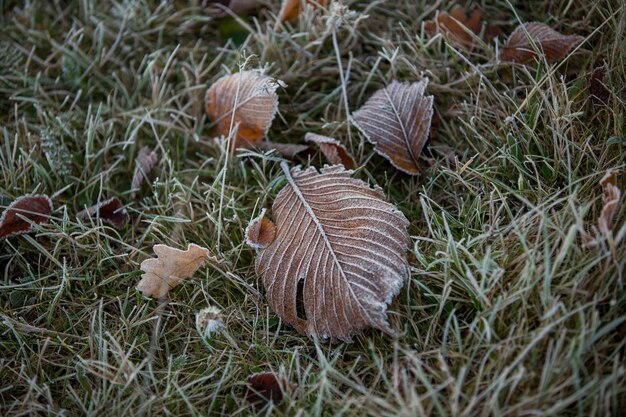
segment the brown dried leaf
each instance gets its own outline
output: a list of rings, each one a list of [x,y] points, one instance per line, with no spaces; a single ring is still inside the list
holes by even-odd
[[[154,167],[158,161],[157,151],[145,146],[140,149],[135,160],[135,167],[131,185],[131,198],[135,198],[136,194],[141,189],[141,185],[144,180],[148,181],[148,176],[150,172]]]
[[[0,219],[0,240],[13,236],[30,232],[32,228],[32,223],[40,224],[48,221],[53,209],[52,202],[48,196],[44,195],[27,195],[18,198],[14,201],[4,210]]]
[[[386,317],[387,306],[408,276],[406,253],[409,244],[408,221],[395,206],[385,201],[381,188],[372,189],[365,182],[350,178],[350,172],[340,165],[323,168],[319,174],[313,167],[303,171],[298,167],[290,170],[284,162],[282,167],[288,182],[275,199],[272,209],[276,223],[275,239],[268,245],[258,251],[256,259],[256,272],[262,276],[269,303],[280,317],[301,332],[321,338],[339,339],[350,342],[353,335],[368,326],[393,334]],[[252,229],[263,219],[256,218],[248,229]],[[260,240],[252,238],[252,243],[259,247]],[[271,240],[266,238],[262,246]]]
[[[169,290],[173,288],[183,280],[192,276],[206,261],[213,262],[217,262],[215,258],[211,257],[209,250],[195,244],[189,244],[186,251],[173,248],[166,245],[158,244],[153,246],[153,249],[158,258],[151,258],[143,261],[140,268],[144,272],[140,281],[136,287],[145,296],[156,298],[163,298],[168,294]]]
[[[233,13],[239,15],[243,15],[255,13],[257,11],[259,4],[259,0],[204,0],[203,6],[207,7],[207,13],[212,16],[217,17],[224,17],[230,15],[227,11],[228,9]]]
[[[99,219],[119,229],[123,229],[128,220],[129,216],[122,203],[118,198],[112,198],[80,211],[77,215],[77,219],[84,221],[90,219]]]
[[[600,184],[603,189],[603,208],[598,219],[598,227],[600,232],[605,236],[609,236],[613,228],[613,218],[617,212],[621,197],[621,191],[617,186],[617,171],[610,171],[601,179]]]
[[[534,60],[538,55],[535,48],[544,54],[545,58],[548,63],[552,63],[561,59],[567,55],[573,47],[580,43],[584,39],[580,36],[574,35],[563,35],[544,24],[539,22],[520,24],[509,37],[501,53],[501,60],[525,64]]]
[[[268,141],[263,141],[253,144],[256,148],[267,151],[272,150],[288,158],[293,158],[302,153],[309,150],[309,146],[301,144],[297,144],[279,143]]]
[[[458,48],[473,49],[475,41],[473,34],[477,36],[481,33],[482,24],[481,20],[482,16],[481,10],[477,9],[470,11],[459,5],[455,5],[450,12],[451,13],[438,11],[434,20],[425,22],[424,29],[428,36],[432,37],[439,33],[446,35],[452,45]],[[499,29],[495,26],[486,26],[484,39],[488,41],[499,33]]]
[[[313,142],[317,144],[321,151],[331,164],[335,165],[342,164],[348,169],[353,169],[356,165],[354,159],[347,150],[340,142],[333,138],[309,132],[305,136],[305,141]]]
[[[323,7],[329,5],[333,0],[283,0],[279,14],[279,20],[282,22],[290,21],[294,21],[301,15],[303,3],[307,3],[317,7],[321,6]]]
[[[234,147],[249,147],[261,141],[267,132],[277,111],[278,105],[278,97],[276,93],[279,84],[275,80],[256,71],[246,71],[224,76],[214,83],[208,90],[206,94],[206,100],[207,112],[211,120],[215,125],[215,136],[228,136],[232,123],[234,138]]]
[[[276,233],[276,228],[275,224],[265,217],[266,209],[262,209],[261,214],[250,222],[245,231],[246,241],[247,244],[255,249],[263,249],[269,246],[274,241]]]
[[[264,372],[251,375],[246,379],[247,385],[244,393],[244,397],[254,408],[261,409],[270,402],[277,404],[281,402],[284,394],[283,392],[289,385],[287,381],[270,372]]]
[[[397,168],[414,176],[420,172],[418,159],[428,138],[433,114],[433,96],[423,96],[428,82],[422,81],[411,84],[394,81],[387,87],[376,92],[352,117],[352,121],[371,143],[375,145],[375,150],[390,161]]]

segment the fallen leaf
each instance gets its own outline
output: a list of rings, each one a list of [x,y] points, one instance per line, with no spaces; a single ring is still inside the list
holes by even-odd
[[[0,240],[13,236],[30,232],[32,228],[32,223],[39,224],[47,222],[53,210],[52,202],[48,196],[44,195],[27,195],[18,198],[14,201],[4,210],[0,219]]]
[[[148,176],[150,172],[154,167],[158,161],[157,151],[153,150],[148,147],[141,147],[135,160],[135,167],[131,184],[131,197],[133,200],[140,189],[141,185],[144,180],[148,181]]]
[[[532,61],[538,56],[535,47],[542,53],[548,63],[553,63],[561,59],[567,55],[573,47],[580,43],[584,39],[580,36],[574,35],[563,35],[542,23],[536,22],[520,24],[509,37],[501,53],[501,60],[524,64]]]
[[[223,328],[223,324],[221,310],[218,308],[213,306],[209,306],[197,312],[195,323],[196,329],[201,336],[207,338],[211,338],[214,333],[219,332]]]
[[[420,172],[418,159],[428,138],[433,114],[433,96],[423,96],[428,82],[422,81],[411,84],[394,81],[387,87],[376,92],[352,117],[353,122],[369,141],[375,145],[375,150],[390,161],[397,168],[409,174],[415,175]]]
[[[300,144],[279,143],[268,141],[260,141],[262,142],[255,143],[254,146],[259,149],[267,151],[273,150],[278,153],[284,156],[289,158],[293,158],[302,153],[309,150],[309,146]]]
[[[255,249],[263,249],[269,246],[275,240],[276,229],[275,224],[265,217],[266,209],[262,209],[261,214],[250,222],[245,231],[246,241],[247,244]]]
[[[145,296],[156,298],[163,298],[168,294],[169,290],[173,288],[183,280],[190,277],[207,261],[212,262],[216,262],[215,258],[211,257],[208,249],[202,247],[192,243],[188,247],[186,251],[181,250],[160,244],[154,245],[153,249],[157,257],[144,260],[141,264],[142,278],[136,287]]]
[[[119,229],[123,229],[127,222],[129,217],[127,212],[123,206],[123,203],[117,198],[112,198],[85,209],[79,212],[76,217],[80,220],[83,221],[90,219],[100,219],[104,222],[110,224]]]
[[[343,164],[348,169],[352,169],[356,166],[354,159],[347,150],[340,142],[333,138],[309,132],[305,134],[305,141],[313,142],[318,145],[322,153],[332,165]]]
[[[290,21],[294,21],[301,15],[303,3],[307,3],[317,7],[323,6],[322,7],[326,6],[330,4],[332,0],[283,0],[279,14],[279,20],[282,22]]]
[[[207,113],[215,127],[216,136],[228,136],[232,125],[234,137],[233,147],[249,147],[261,141],[267,133],[278,108],[278,97],[276,93],[279,84],[273,79],[257,71],[245,71],[238,73],[224,76],[214,83],[208,90],[206,94]]]
[[[243,15],[255,13],[257,11],[259,4],[259,0],[205,0],[203,4],[207,9],[208,14],[215,17],[224,17],[229,15],[228,10],[237,15]]]
[[[280,317],[299,331],[323,339],[329,338],[350,342],[354,334],[370,326],[392,334],[386,315],[387,306],[409,276],[406,255],[409,243],[408,222],[404,215],[393,205],[385,201],[381,188],[372,189],[364,182],[350,177],[350,172],[340,165],[323,168],[320,174],[312,167],[304,171],[297,167],[290,170],[284,161],[282,167],[288,182],[275,199],[272,210],[275,221],[275,238],[270,242],[271,233],[266,233],[267,239],[248,238],[257,249],[256,272],[262,276],[269,304]],[[263,216],[254,220],[248,230],[263,222]],[[260,228],[267,230],[273,229],[268,222]]]
[[[473,49],[475,42],[474,35],[479,36],[483,25],[481,20],[482,16],[481,10],[477,9],[470,11],[459,5],[455,5],[449,13],[444,11],[438,11],[434,20],[425,22],[424,29],[428,36],[432,37],[439,33],[446,35],[452,45],[458,48]],[[496,26],[486,26],[483,38],[487,41],[497,36],[500,29]]]
[[[613,228],[613,218],[617,212],[621,197],[621,191],[616,184],[617,180],[617,171],[611,170],[601,179],[600,184],[603,190],[603,207],[600,215],[598,219],[598,230],[605,236],[609,236]]]
[[[260,410],[270,402],[277,404],[281,402],[284,396],[283,391],[289,385],[286,380],[279,378],[276,374],[269,372],[264,372],[251,375],[246,379],[247,385],[245,390],[244,397],[251,405]]]

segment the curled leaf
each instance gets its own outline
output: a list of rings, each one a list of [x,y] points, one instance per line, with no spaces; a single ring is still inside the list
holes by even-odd
[[[536,22],[520,24],[509,37],[501,53],[501,60],[524,64],[533,61],[538,55],[537,50],[543,54],[548,63],[552,63],[558,61],[567,55],[573,47],[579,44],[584,39],[580,36],[574,35],[563,35],[543,23]]]
[[[228,10],[237,15],[243,15],[255,13],[257,11],[259,4],[259,0],[204,0],[203,4],[207,9],[208,14],[215,17],[224,17],[229,15]]]
[[[83,210],[77,214],[77,219],[84,221],[88,219],[99,219],[119,229],[123,229],[128,220],[129,216],[122,203],[118,198],[113,198],[99,203]]]
[[[300,15],[302,11],[302,7],[304,3],[307,3],[317,7],[318,6],[326,6],[331,3],[332,0],[283,0],[281,6],[279,14],[279,20],[282,22],[291,21],[295,21]]]
[[[469,50],[473,49],[475,41],[474,37],[480,35],[482,27],[482,13],[480,9],[475,9],[470,12],[460,5],[456,5],[451,9],[450,13],[438,11],[434,20],[425,22],[424,29],[428,36],[432,37],[439,33],[446,35],[452,45],[459,48],[464,48]],[[496,36],[499,30],[496,26],[486,26],[484,39],[487,41]]]
[[[276,233],[276,227],[274,223],[265,216],[266,209],[262,209],[261,214],[250,222],[245,231],[246,243],[254,249],[263,249],[269,246],[274,241]]]
[[[186,251],[173,248],[160,244],[154,245],[153,249],[157,257],[144,260],[141,264],[142,278],[136,287],[145,296],[156,298],[163,298],[168,294],[169,290],[173,288],[183,280],[190,277],[207,261],[212,262],[216,262],[215,258],[211,257],[208,249],[202,247],[192,243],[188,247]]]
[[[617,171],[609,171],[600,181],[603,191],[603,207],[599,218],[598,219],[598,230],[605,236],[609,236],[613,228],[613,219],[618,209],[621,198],[621,192],[616,183],[617,175]]]
[[[0,219],[0,240],[4,239],[8,237],[30,232],[32,228],[32,223],[39,224],[44,223],[48,221],[53,209],[52,202],[48,196],[44,195],[27,195],[18,198],[14,201],[4,210]]]
[[[286,380],[280,378],[275,374],[271,372],[264,372],[251,375],[246,379],[247,385],[245,390],[244,397],[252,406],[260,410],[270,402],[277,404],[281,402],[284,395],[283,390],[287,388],[289,385]]]
[[[279,316],[301,332],[321,338],[339,339],[350,342],[354,334],[369,326],[393,334],[387,320],[386,310],[393,297],[399,290],[408,276],[408,265],[406,257],[409,241],[407,230],[408,222],[402,213],[393,205],[385,201],[381,189],[371,189],[365,182],[350,178],[350,172],[340,165],[323,168],[319,174],[313,167],[303,171],[298,167],[290,170],[284,162],[282,168],[289,182],[279,193],[272,207],[276,230],[274,240],[268,245],[259,249],[256,259],[256,270],[262,277],[269,303]],[[259,223],[258,217],[252,223]]]
[[[342,164],[348,169],[352,169],[356,166],[354,159],[347,150],[340,142],[333,138],[316,134],[310,132],[305,134],[305,141],[313,142],[317,144],[328,161],[333,165]]]
[[[259,149],[268,151],[273,150],[278,153],[288,158],[294,158],[305,151],[309,150],[309,146],[301,144],[278,143],[269,141],[260,141],[262,142],[255,143],[254,146]]]
[[[197,312],[195,323],[196,329],[200,335],[206,338],[210,338],[214,333],[219,332],[223,328],[223,324],[221,310],[218,308],[213,306],[209,306]]]
[[[206,106],[208,115],[215,126],[215,136],[228,136],[232,126],[234,137],[234,147],[249,147],[261,141],[267,133],[278,108],[278,97],[276,93],[279,84],[275,80],[256,71],[246,71],[224,76],[214,83],[208,90],[206,94]]]
[[[356,112],[352,116],[352,121],[368,140],[375,145],[375,150],[390,161],[397,168],[414,176],[420,172],[418,159],[428,138],[433,114],[433,96],[423,96],[428,82],[422,81],[411,84],[394,81],[387,87],[378,91]]]
[[[131,198],[135,198],[136,194],[140,189],[143,181],[148,180],[148,176],[150,172],[154,167],[158,161],[158,158],[156,150],[152,150],[148,147],[141,147],[135,160],[135,167],[131,184]]]

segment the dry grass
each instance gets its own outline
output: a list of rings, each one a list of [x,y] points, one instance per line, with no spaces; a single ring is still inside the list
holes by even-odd
[[[626,262],[625,210],[618,211],[614,236],[587,247],[583,235],[590,232],[602,207],[599,180],[609,170],[626,168],[626,107],[614,94],[609,107],[593,107],[586,88],[590,71],[605,61],[609,70],[607,85],[617,93],[626,83],[626,10],[622,0],[547,1],[478,0],[488,20],[501,26],[505,35],[468,53],[449,46],[444,38],[426,39],[421,21],[432,18],[439,3],[420,0],[345,1],[355,13],[308,11],[294,26],[276,23],[277,1],[255,19],[216,21],[192,1],[129,0],[121,2],[0,0],[0,207],[27,193],[47,193],[56,204],[53,219],[34,233],[0,242],[0,415],[247,415],[253,412],[241,398],[245,376],[264,369],[281,372],[296,386],[283,403],[260,414],[330,416],[415,416],[619,415],[626,407],[624,266]],[[249,152],[229,157],[225,147],[211,140],[202,101],[207,87],[220,76],[243,68],[265,67],[289,86],[280,90],[280,112],[269,133],[271,141],[298,143],[308,130],[339,138],[363,165],[354,175],[383,187],[410,220],[412,275],[391,307],[391,323],[403,333],[396,341],[374,331],[364,332],[352,345],[319,343],[297,334],[269,309],[253,265],[254,253],[242,243],[247,221],[270,204],[283,183],[277,155]],[[349,124],[347,118],[373,91],[394,79],[417,80],[429,77],[440,125],[423,158],[424,174],[413,178],[395,171]],[[189,242],[207,246],[225,260],[221,265],[202,268],[191,280],[172,291],[169,302],[160,304],[137,294],[138,266],[157,242],[183,248]],[[500,63],[496,51],[518,21],[542,21],[560,31],[585,36],[585,43],[562,63],[529,67]],[[78,223],[74,215],[86,206],[113,196],[123,199],[133,220],[122,232],[102,224]],[[136,200],[130,198],[134,156],[145,145],[158,148],[160,156],[153,183],[145,185]],[[222,308],[228,332],[205,341],[194,330],[195,313],[209,304]]]

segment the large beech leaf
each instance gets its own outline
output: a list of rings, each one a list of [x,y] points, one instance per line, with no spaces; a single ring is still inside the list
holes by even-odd
[[[217,80],[206,92],[206,106],[208,115],[215,126],[215,135],[220,136],[228,136],[232,129],[235,134],[234,147],[249,147],[261,141],[267,133],[278,108],[278,98],[276,92],[278,84],[275,80],[256,71],[246,71],[225,76]]]
[[[352,121],[368,140],[375,145],[375,150],[390,161],[397,168],[409,174],[415,175],[420,172],[418,159],[428,138],[433,114],[433,96],[423,96],[428,82],[422,81],[411,84],[394,81],[389,86],[374,93],[360,109],[352,115]]]
[[[525,64],[534,60],[538,54],[536,50],[542,53],[549,64],[555,62],[566,56],[574,46],[580,43],[584,39],[580,36],[574,35],[564,35],[554,30],[545,24],[538,22],[520,24],[513,32],[508,39],[502,51],[500,56],[503,61],[507,61]]]
[[[314,167],[302,171],[299,166],[290,170],[284,162],[282,168],[289,182],[277,196],[272,208],[275,225],[265,217],[265,212],[251,222],[246,234],[248,243],[257,249],[256,270],[262,276],[269,303],[278,315],[301,332],[323,338],[339,339],[350,342],[354,334],[368,326],[393,334],[386,317],[387,306],[408,276],[406,253],[409,244],[408,221],[394,205],[386,202],[381,188],[372,188],[362,181],[351,178],[350,172],[340,165],[323,168],[319,174]]]

